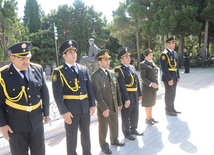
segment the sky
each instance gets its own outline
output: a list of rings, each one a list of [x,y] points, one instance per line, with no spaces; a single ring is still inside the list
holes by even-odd
[[[84,4],[88,6],[94,6],[94,10],[100,12],[102,12],[104,16],[101,17],[107,16],[106,17],[106,18],[110,23],[113,19],[112,14],[112,11],[114,11],[118,8],[119,4],[119,2],[123,2],[125,0],[83,0]],[[75,1],[73,0],[37,0],[39,5],[41,5],[42,9],[45,13],[46,15],[51,12],[51,10],[57,9],[58,7],[58,5],[66,4],[71,5]],[[18,16],[19,18],[23,18],[24,14],[24,8],[26,1],[27,0],[15,0],[18,1]]]

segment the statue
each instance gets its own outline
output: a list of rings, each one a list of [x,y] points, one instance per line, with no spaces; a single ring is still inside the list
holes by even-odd
[[[97,61],[94,60],[94,58],[96,55],[100,50],[94,43],[94,39],[92,38],[90,38],[89,41],[90,46],[89,49],[88,56],[84,56],[81,58],[79,63],[87,67],[89,75],[90,75],[95,71],[99,69],[99,65]]]

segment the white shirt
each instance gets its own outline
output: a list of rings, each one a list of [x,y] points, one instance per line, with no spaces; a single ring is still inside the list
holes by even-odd
[[[104,70],[106,69],[104,69],[101,67],[100,67],[107,76],[108,76],[106,70],[108,71],[109,73],[109,70],[108,69]]]
[[[20,70],[17,68],[16,68],[14,64],[12,64],[16,70],[22,78],[23,79],[24,79],[24,75],[20,72],[22,70]],[[25,72],[25,75],[28,81],[29,81],[28,68],[27,68]]]
[[[74,66],[76,72],[78,75],[78,68],[76,63],[73,65],[70,64],[65,62],[67,66],[71,69],[71,66]],[[72,71],[73,71],[73,70],[72,69]]]

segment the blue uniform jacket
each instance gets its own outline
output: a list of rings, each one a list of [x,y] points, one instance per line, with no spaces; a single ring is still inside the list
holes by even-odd
[[[131,102],[131,103],[135,103],[139,101],[139,96],[142,96],[142,94],[138,77],[135,70],[134,66],[130,65],[129,64],[129,69],[125,66],[122,63],[120,66],[115,68],[115,73],[117,77],[118,82],[120,87],[122,99],[123,103],[128,100],[132,101]],[[126,84],[130,84],[131,82],[131,77],[130,73],[132,74],[134,78],[134,82],[132,86],[128,88],[137,88],[137,91],[127,91],[127,89]],[[122,73],[121,71],[122,69]]]
[[[69,85],[69,86],[74,87],[75,85],[75,80],[76,76],[66,64],[64,64],[64,65],[57,68],[53,71],[53,80],[52,84],[54,97],[60,112],[60,114],[64,114],[68,112],[70,112],[73,114],[81,114],[89,112],[89,108],[95,106],[95,99],[91,83],[87,72],[87,68],[84,66],[77,64],[78,68],[78,84],[79,86],[78,91],[72,91],[65,83],[60,77],[60,70],[62,74],[63,74]],[[85,93],[89,96],[83,100],[71,99],[65,99],[64,100],[63,95],[84,95]]]
[[[175,51],[173,55],[168,49],[167,49],[163,51],[160,57],[161,68],[163,73],[162,76],[162,81],[168,82],[168,81],[172,80],[177,81],[178,78],[180,78],[179,73],[177,58],[177,54]]]
[[[25,97],[23,94],[19,101],[15,102],[17,104],[27,106],[31,106],[36,105],[41,99],[42,101],[42,106],[41,106],[34,110],[30,112],[25,111],[16,109],[11,107],[5,103],[6,97],[1,84],[0,87],[0,125],[1,127],[7,125],[11,127],[13,131],[18,132],[28,132],[34,130],[38,127],[43,123],[43,116],[48,116],[49,114],[49,94],[47,86],[44,78],[43,71],[42,67],[39,65],[31,63],[28,69],[29,77],[29,82],[25,89],[27,94],[28,102],[27,102]],[[8,67],[2,71],[1,72],[1,76],[5,83],[7,92],[10,98],[11,97],[16,97],[20,92],[22,88],[22,87],[26,85],[24,81],[11,63]]]

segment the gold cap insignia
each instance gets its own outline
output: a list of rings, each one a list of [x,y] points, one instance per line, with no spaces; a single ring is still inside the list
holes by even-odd
[[[21,46],[24,50],[27,46],[24,42]]]
[[[172,38],[175,39],[175,36]]]
[[[150,52],[153,50],[149,49]]]
[[[126,47],[125,49],[126,53],[128,50]]]
[[[105,56],[109,56],[108,52],[105,52]]]
[[[72,45],[72,41],[70,39],[68,43],[70,45]]]

